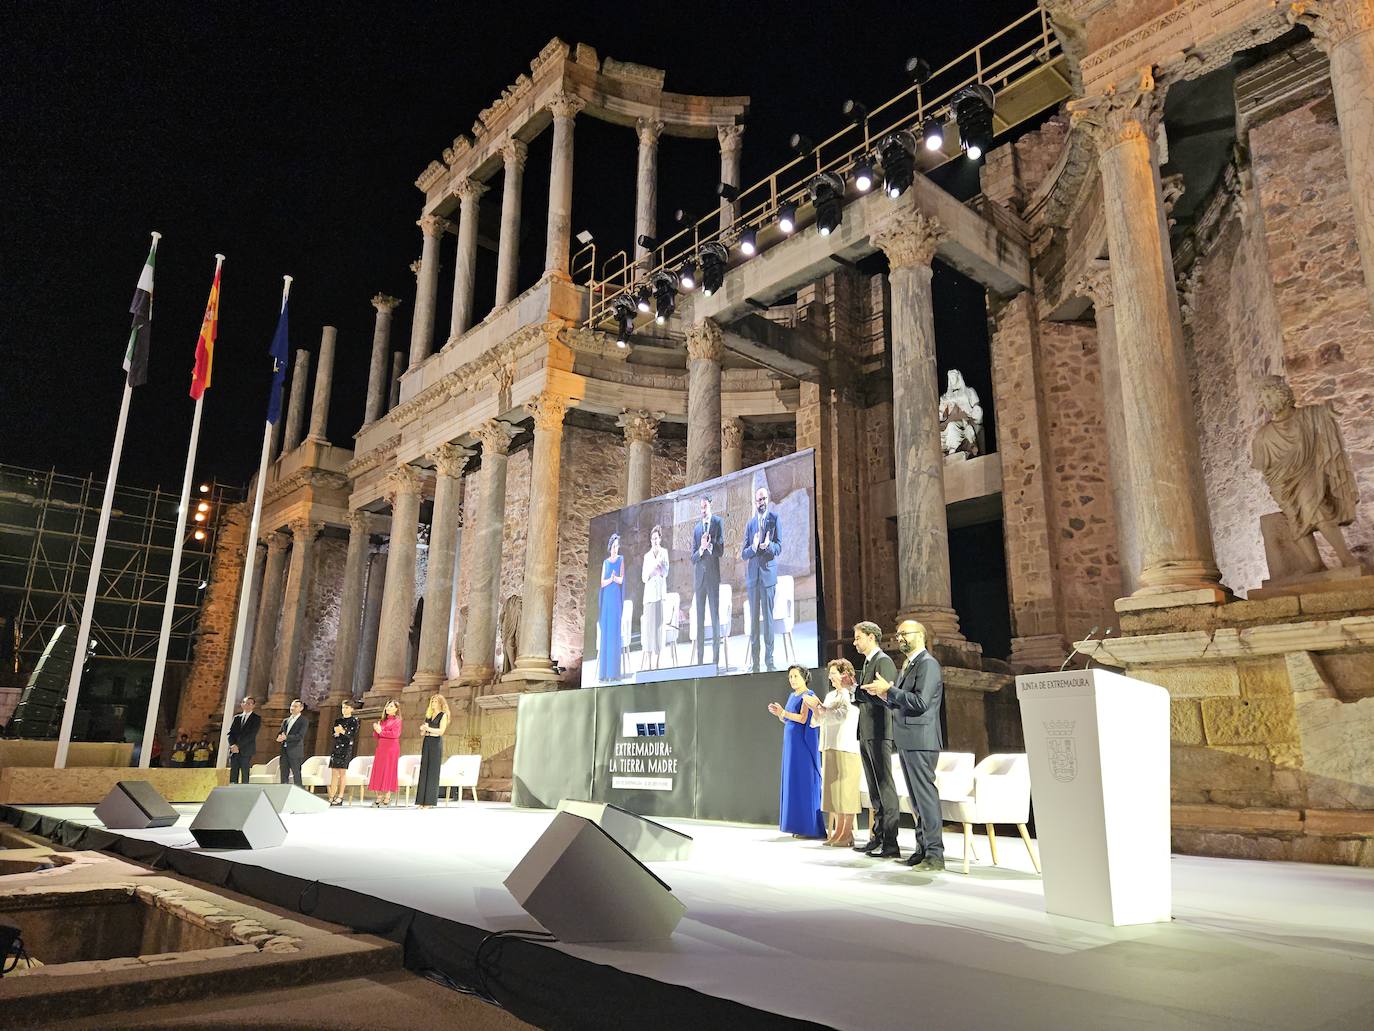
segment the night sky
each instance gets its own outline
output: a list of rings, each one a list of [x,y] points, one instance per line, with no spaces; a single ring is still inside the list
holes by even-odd
[[[792,131],[822,138],[841,126],[840,104],[852,95],[874,106],[905,87],[904,59],[918,53],[937,67],[1031,8],[1030,0],[970,3],[388,4],[11,4],[0,20],[0,184],[4,199],[0,257],[0,461],[104,476],[119,402],[130,301],[152,230],[160,230],[150,382],[135,394],[120,481],[179,487],[192,406],[186,390],[216,250],[226,254],[213,386],[207,395],[198,474],[243,483],[257,463],[269,370],[266,353],[276,318],[282,273],[292,274],[292,345],[316,350],[323,323],[340,329],[329,435],[346,446],[361,422],[374,314],[369,298],[380,290],[400,297],[392,349],[406,349],[415,284],[408,267],[421,250],[415,177],[522,71],[552,36],[592,45],[604,56],[665,68],[668,91],[752,97],[742,176],[747,185],[783,163]],[[592,229],[606,253],[630,244],[634,203],[634,132],[578,118],[573,229]],[[715,204],[716,142],[668,140],[661,151],[659,229],[679,205],[702,213]],[[537,278],[542,259],[548,132],[532,148],[526,175],[521,290]],[[452,267],[448,259],[440,276],[438,336],[447,329]],[[483,234],[499,215],[499,190],[484,200]],[[478,316],[491,306],[486,275],[479,284]]]

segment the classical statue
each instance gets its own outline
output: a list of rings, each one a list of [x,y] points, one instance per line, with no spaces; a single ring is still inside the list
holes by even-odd
[[[1353,472],[1345,449],[1335,414],[1328,403],[1296,406],[1292,389],[1281,375],[1266,377],[1260,392],[1261,403],[1271,419],[1257,430],[1252,445],[1252,466],[1260,471],[1273,497],[1284,514],[1294,542],[1315,573],[1326,568],[1318,552],[1313,533],[1320,532],[1344,567],[1358,567],[1359,563],[1346,545],[1339,526],[1352,524],[1358,499]]]
[[[984,414],[976,391],[965,383],[960,370],[949,370],[946,391],[940,397],[938,410],[941,438],[944,454],[949,456],[961,453],[974,458],[984,450],[984,443],[982,427]]]
[[[519,626],[522,612],[522,600],[520,595],[514,593],[507,597],[501,609],[499,620],[499,628],[502,645],[502,658],[501,671],[502,675],[514,670],[518,651]]]

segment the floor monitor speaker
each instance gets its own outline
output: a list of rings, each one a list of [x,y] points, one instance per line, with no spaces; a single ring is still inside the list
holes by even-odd
[[[558,811],[580,816],[595,823],[641,862],[683,861],[690,858],[693,846],[693,837],[612,804],[563,799],[559,804]]]
[[[263,793],[276,813],[300,814],[326,811],[329,807],[328,801],[303,788],[290,784],[261,783],[229,785],[221,790]]]
[[[138,830],[175,825],[180,814],[165,801],[150,782],[138,780],[120,781],[94,809],[95,815],[107,829],[133,829]]]
[[[211,791],[189,828],[199,847],[217,849],[257,849],[281,845],[286,837],[286,828],[264,791],[236,791],[237,786],[221,786]]]

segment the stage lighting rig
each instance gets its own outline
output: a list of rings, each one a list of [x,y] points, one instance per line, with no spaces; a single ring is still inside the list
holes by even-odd
[[[733,202],[739,197],[739,190],[735,185],[721,181],[718,185],[717,190],[718,196],[724,201],[729,202]]]
[[[655,321],[657,325],[663,325],[675,310],[677,287],[677,278],[668,272],[660,271],[653,276],[652,283],[652,290],[655,301],[656,310]]]
[[[793,133],[789,140],[789,147],[799,158],[804,158],[815,152],[815,144],[810,138],[800,133]]]
[[[722,286],[728,262],[728,252],[722,244],[715,242],[703,244],[700,250],[701,280],[704,296],[710,296]]]
[[[914,163],[915,139],[909,131],[901,130],[886,135],[879,145],[878,151],[884,174],[884,188],[889,197],[897,198],[909,188],[914,180]]]
[[[789,236],[796,228],[796,214],[797,206],[794,201],[788,201],[780,204],[778,212],[778,220],[779,230]]]
[[[637,310],[641,313],[648,314],[651,310],[651,304],[652,290],[646,285],[639,287],[635,294],[635,302]]]
[[[636,302],[627,295],[622,295],[613,302],[612,311],[617,323],[617,347],[626,348],[634,325],[637,309]]]
[[[977,161],[991,145],[993,134],[994,93],[990,87],[978,83],[963,88],[956,93],[952,101],[961,138],[965,146],[968,157]]]
[[[932,73],[929,63],[922,58],[913,56],[906,61],[905,68],[906,72],[916,85],[924,85],[930,78]]]
[[[868,120],[868,111],[865,105],[861,102],[851,98],[845,101],[842,107],[842,112],[854,126],[862,128]]]
[[[862,193],[868,192],[872,187],[874,181],[873,160],[867,156],[860,156],[855,162],[852,172],[856,189]]]
[[[757,253],[757,230],[751,227],[743,231],[740,236],[739,243],[741,252],[747,257],[752,256]]]
[[[816,222],[818,231],[821,236],[828,236],[842,221],[842,204],[845,186],[844,181],[840,176],[832,172],[818,174],[807,185],[816,214]]]
[[[639,246],[651,252],[657,249],[659,245],[659,241],[654,237],[646,234],[642,234],[637,237],[637,242]]]
[[[926,150],[933,152],[941,150],[944,145],[944,137],[943,126],[939,119],[933,116],[924,121],[922,129],[922,136],[924,144]]]
[[[678,275],[678,281],[682,289],[689,291],[696,287],[697,263],[695,258],[688,258],[679,266]]]

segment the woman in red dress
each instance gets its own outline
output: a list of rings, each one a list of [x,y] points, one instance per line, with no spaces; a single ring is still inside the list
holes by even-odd
[[[368,785],[368,789],[383,796],[372,804],[377,807],[389,806],[398,785],[398,770],[402,724],[398,703],[393,699],[384,704],[382,720],[373,723],[373,732],[377,745]]]

